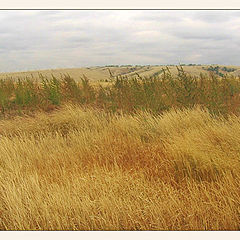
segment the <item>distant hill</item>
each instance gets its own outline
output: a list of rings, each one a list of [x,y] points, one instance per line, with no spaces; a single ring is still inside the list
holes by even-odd
[[[142,77],[147,76],[156,76],[162,73],[162,69],[167,67],[165,66],[153,66],[149,65],[145,66],[140,66],[122,65],[124,66],[108,65],[110,66],[98,67],[76,68],[50,69],[33,71],[18,72],[6,73],[0,73],[0,79],[3,79],[7,77],[18,78],[23,78],[28,77],[36,79],[39,79],[39,74],[42,74],[44,76],[49,77],[52,75],[59,77],[62,75],[67,74],[74,78],[76,80],[80,80],[83,75],[88,78],[92,81],[104,81],[109,80],[117,76],[138,76]],[[198,75],[201,73],[207,74],[212,72],[220,76],[224,74],[231,74],[235,76],[240,76],[240,66],[234,66],[212,65],[198,65],[190,64],[188,65],[182,65],[183,69],[188,73],[194,75]],[[177,74],[177,69],[175,65],[167,66],[172,74]]]

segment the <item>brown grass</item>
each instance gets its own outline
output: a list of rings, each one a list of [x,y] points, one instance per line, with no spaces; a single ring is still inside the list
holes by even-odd
[[[214,117],[205,110],[198,108],[183,110],[172,110],[156,117],[147,112],[139,112],[134,115],[110,114],[92,109],[84,109],[71,105],[67,105],[51,113],[39,113],[34,117],[18,117],[13,120],[0,120],[0,230],[7,230],[240,230],[240,160],[240,118],[232,115],[227,119]]]

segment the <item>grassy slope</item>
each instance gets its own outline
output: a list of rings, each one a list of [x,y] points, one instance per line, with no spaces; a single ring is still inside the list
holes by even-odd
[[[133,72],[130,67],[101,67],[79,68],[53,69],[34,71],[19,72],[7,73],[0,73],[0,79],[8,77],[19,78],[32,77],[32,75],[34,79],[39,79],[39,73],[40,73],[48,78],[53,74],[54,76],[59,77],[63,74],[69,74],[73,78],[78,81],[84,75],[88,78],[93,81],[105,80],[110,78],[109,68],[114,76],[121,75],[129,76],[133,76],[137,73],[142,77],[148,77],[161,70],[165,66],[144,66],[142,67],[138,67]],[[183,66],[184,71],[192,75],[198,75],[201,73],[209,73],[202,68],[208,66],[203,65],[201,66]],[[232,68],[232,67],[237,69],[234,73],[230,73],[237,76],[240,75],[240,66],[226,66]],[[174,74],[177,74],[177,69],[173,66],[169,66],[170,71]],[[218,65],[222,67],[224,66]]]
[[[213,117],[205,110],[197,108],[179,111],[171,110],[156,118],[146,112],[139,112],[132,116],[120,114],[109,114],[89,108],[85,109],[68,105],[50,114],[40,112],[34,117],[18,117],[12,120],[1,120],[0,125],[0,229],[5,230],[130,230],[240,230],[240,192],[239,188],[240,180],[240,118],[232,116],[227,120]]]

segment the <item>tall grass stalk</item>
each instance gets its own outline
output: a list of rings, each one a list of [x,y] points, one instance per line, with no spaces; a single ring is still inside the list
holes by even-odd
[[[158,117],[146,111],[138,111],[135,115],[109,113],[91,108],[81,108],[77,106],[69,105],[49,114],[41,112],[32,117],[18,117],[12,120],[0,120],[0,133],[1,137],[0,152],[0,230],[240,230],[240,161],[240,118],[232,115],[228,119],[213,117],[208,110],[199,108],[167,111]]]
[[[41,81],[37,82],[27,79],[18,81],[11,79],[1,80],[0,85],[0,106],[2,114],[10,112],[17,109],[30,110],[35,109],[51,110],[65,103],[70,102],[83,105],[89,105],[104,109],[108,111],[121,111],[129,113],[133,113],[139,110],[148,110],[155,114],[159,114],[174,107],[175,108],[195,107],[193,106],[198,105],[205,107],[213,114],[221,114],[225,115],[232,114],[239,114],[240,106],[240,84],[239,77],[228,75],[221,77],[213,73],[209,75],[192,76],[183,71],[183,67],[179,66],[177,76],[171,74],[168,68],[162,70],[159,74],[149,77],[144,77],[136,76],[131,78],[118,76],[107,86],[96,87],[84,76],[80,82],[77,82],[68,75],[63,76],[58,79],[54,76],[49,79],[41,75]]]

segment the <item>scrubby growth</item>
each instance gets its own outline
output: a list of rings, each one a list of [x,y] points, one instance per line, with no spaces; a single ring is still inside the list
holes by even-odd
[[[97,86],[93,86],[86,77],[83,77],[81,83],[77,82],[69,76],[63,76],[60,80],[53,76],[50,80],[41,75],[41,82],[34,81],[29,79],[15,81],[14,79],[1,80],[0,85],[0,108],[2,113],[8,113],[12,111],[18,111],[18,112],[36,109],[42,109],[44,110],[53,109],[64,103],[69,102],[94,106],[109,111],[116,111],[120,110],[124,112],[132,113],[136,111],[145,109],[151,111],[155,114],[158,114],[173,107],[179,108],[192,107],[195,105],[200,105],[208,108],[211,113],[218,114],[228,114],[230,113],[239,114],[240,106],[240,84],[239,77],[227,76],[220,77],[214,74],[208,75],[192,76],[183,71],[182,67],[178,67],[178,75],[176,76],[171,74],[168,68],[163,69],[153,76],[143,78],[138,75],[130,78],[120,76],[111,79],[111,83],[107,87]]]
[[[224,66],[225,67],[215,66],[216,67],[211,66],[207,68],[204,67],[202,68],[208,71],[212,72],[220,76],[221,77],[225,76],[224,75],[223,72],[228,72],[226,73],[233,72],[237,69],[233,68],[229,68]]]

